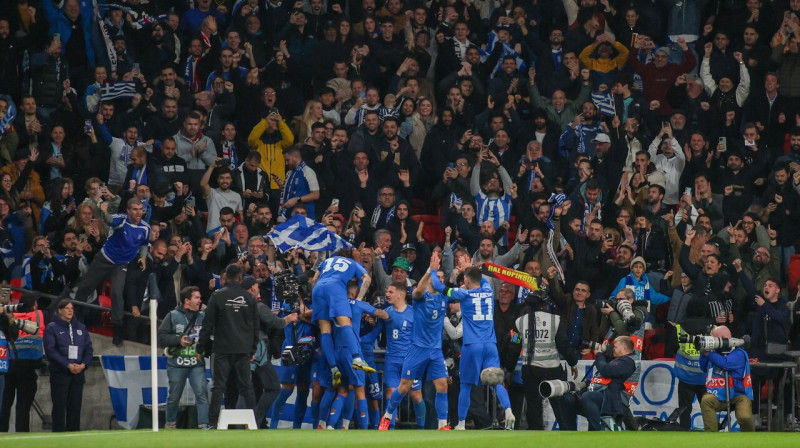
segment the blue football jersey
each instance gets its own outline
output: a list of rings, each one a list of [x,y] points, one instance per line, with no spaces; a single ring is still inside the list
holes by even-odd
[[[482,277],[479,289],[467,290],[459,288],[447,288],[432,274],[433,285],[439,291],[445,293],[448,298],[460,301],[463,325],[463,344],[496,342],[496,338],[494,326],[494,294],[490,283]]]
[[[359,263],[349,258],[343,257],[335,256],[325,260],[320,267],[320,276],[317,283],[340,283],[346,286],[349,281],[356,277],[359,279],[359,284],[361,278],[366,272],[365,268]]]
[[[386,357],[398,357],[405,358],[411,344],[414,324],[414,312],[413,308],[409,306],[402,312],[398,312],[392,307],[388,307],[386,310],[390,317],[385,323],[387,341],[386,348]]]
[[[446,314],[447,298],[443,295],[439,293],[433,294],[426,290],[423,297],[413,302],[414,318],[413,337],[412,341],[414,345],[418,347],[440,349],[442,344],[443,330],[443,320]]]

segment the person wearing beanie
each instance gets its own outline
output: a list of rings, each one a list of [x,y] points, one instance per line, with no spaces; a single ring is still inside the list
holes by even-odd
[[[643,300],[650,302],[652,306],[656,306],[668,302],[671,298],[652,289],[646,272],[646,263],[643,257],[637,256],[631,261],[631,273],[620,280],[617,286],[612,292],[610,297],[614,298],[621,289],[626,288],[631,288],[634,292],[636,301]]]

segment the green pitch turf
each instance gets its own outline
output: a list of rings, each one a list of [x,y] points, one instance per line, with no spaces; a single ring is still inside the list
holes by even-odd
[[[590,448],[625,447],[654,448],[658,447],[683,448],[704,446],[729,448],[766,446],[770,447],[800,447],[800,434],[787,433],[711,434],[700,433],[648,432],[631,433],[627,432],[605,433],[576,432],[570,433],[514,431],[479,431],[451,432],[403,430],[386,432],[368,431],[266,430],[254,431],[235,430],[223,431],[174,430],[155,433],[148,431],[121,431],[116,431],[51,434],[47,433],[25,435],[11,434],[0,436],[0,443],[5,447],[17,446],[27,448],[92,447],[115,448],[138,447],[156,448],[165,447],[248,447],[266,443],[271,446],[290,447],[314,447],[318,448],[375,446],[386,447],[436,447],[454,446],[460,448],[476,447],[513,448],[538,445],[552,448],[571,447]]]

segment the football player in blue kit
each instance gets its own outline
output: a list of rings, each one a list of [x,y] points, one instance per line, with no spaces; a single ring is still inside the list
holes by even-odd
[[[494,322],[494,295],[490,282],[484,279],[480,269],[472,265],[469,255],[463,255],[458,258],[457,266],[464,274],[464,288],[447,288],[433,272],[431,278],[434,288],[445,295],[450,300],[460,300],[463,323],[463,345],[460,362],[461,387],[459,395],[457,430],[464,430],[466,417],[470,404],[470,395],[472,387],[481,385],[480,374],[486,368],[501,368],[497,349]],[[513,429],[515,421],[507,391],[501,383],[495,387],[497,397],[505,412],[505,429]]]
[[[351,282],[348,287],[348,294],[353,320],[353,327],[341,326],[334,326],[334,340],[336,347],[336,360],[342,376],[342,380],[338,387],[338,393],[329,409],[321,409],[321,416],[323,411],[327,413],[328,419],[327,424],[328,428],[347,429],[356,403],[358,428],[363,429],[368,429],[368,413],[365,389],[365,371],[355,369],[350,365],[353,359],[348,347],[341,342],[346,340],[341,333],[347,331],[352,331],[356,334],[360,334],[361,326],[361,315],[366,314],[382,320],[390,319],[388,313],[384,310],[380,310],[361,300],[356,300],[357,292],[359,288],[356,282]],[[341,425],[336,424],[341,421]]]
[[[351,258],[351,251],[342,249],[334,256],[325,260],[321,265],[312,292],[312,321],[318,325],[320,330],[320,344],[322,353],[336,378],[340,375],[336,366],[335,353],[335,347],[332,335],[332,320],[335,320],[338,326],[352,328],[352,316],[347,294],[347,283],[354,278],[358,279],[360,283],[360,288],[357,295],[357,300],[363,300],[371,282],[371,278],[362,265]],[[341,336],[345,339],[340,343],[347,348],[353,358],[351,364],[354,369],[359,369],[369,372],[375,371],[360,357],[360,343],[356,334],[352,331],[342,331]]]
[[[386,287],[385,293],[387,300],[392,306],[386,309],[390,319],[384,322],[386,337],[386,348],[384,374],[384,389],[387,402],[395,389],[400,385],[404,362],[407,354],[412,344],[412,337],[414,322],[414,310],[406,304],[407,289],[404,283],[394,282]],[[411,398],[414,404],[414,411],[419,429],[424,427],[426,411],[421,391],[421,382],[417,382],[411,388]],[[386,430],[394,417],[390,415]]]
[[[413,312],[414,320],[411,345],[402,366],[401,382],[389,398],[385,413],[380,423],[379,430],[388,430],[393,416],[402,399],[411,389],[414,380],[422,381],[424,376],[433,381],[436,392],[435,404],[439,429],[449,430],[447,423],[448,410],[447,389],[448,374],[442,350],[442,337],[448,299],[433,288],[430,280],[432,275],[444,275],[438,271],[440,263],[439,255],[435,253],[431,256],[430,267],[413,291]]]

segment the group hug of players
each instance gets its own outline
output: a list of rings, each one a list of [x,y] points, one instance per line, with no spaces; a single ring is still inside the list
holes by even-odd
[[[310,370],[311,381],[317,381],[326,391],[312,415],[314,427],[332,429],[349,427],[352,415],[360,429],[373,428],[379,419],[378,430],[393,429],[398,406],[405,395],[410,393],[419,427],[424,427],[426,410],[421,391],[422,380],[432,381],[436,389],[435,406],[439,430],[464,430],[472,388],[481,384],[480,374],[485,368],[500,368],[494,326],[494,294],[490,282],[484,279],[480,269],[471,265],[469,257],[465,256],[457,261],[458,268],[464,273],[463,288],[450,288],[444,285],[444,276],[440,269],[441,260],[437,254],[432,255],[429,269],[410,292],[404,283],[392,283],[384,290],[388,306],[384,309],[377,309],[363,300],[372,279],[362,265],[342,252],[322,262],[312,291],[311,322],[319,327],[319,343],[321,355]],[[460,362],[460,391],[458,399],[458,425],[454,428],[448,427],[447,368],[442,350],[442,338],[449,301],[460,301],[463,323],[463,346]],[[293,384],[299,385],[296,403],[305,403],[306,394],[301,394],[301,384],[308,384],[309,378],[302,378],[303,365],[282,368],[281,376],[282,390],[273,408],[271,427],[276,427]],[[378,406],[380,390],[375,372],[372,350],[376,336],[385,331],[386,337],[384,388],[388,398],[382,418]],[[505,429],[513,429],[515,421],[507,391],[501,383],[495,387],[497,397],[505,412]],[[362,313],[370,316],[378,322],[370,332],[361,332]],[[295,408],[295,428],[300,426],[306,407],[301,405]],[[372,409],[368,408],[367,394],[373,402]],[[407,305],[407,294],[412,295],[411,306]],[[304,336],[293,329],[293,338]],[[311,331],[310,326],[301,332]]]

